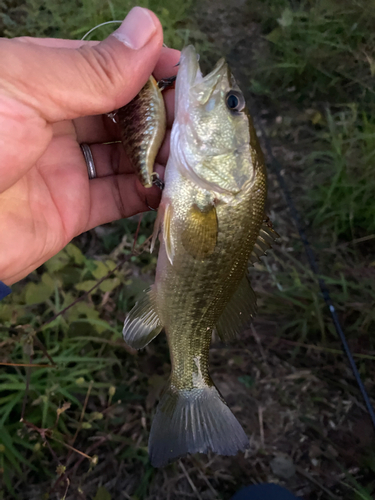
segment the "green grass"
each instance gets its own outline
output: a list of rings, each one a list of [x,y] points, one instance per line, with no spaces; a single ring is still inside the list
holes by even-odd
[[[166,344],[158,340],[147,352],[135,355],[124,348],[121,338],[122,321],[138,293],[152,281],[157,258],[146,253],[133,257],[107,279],[89,296],[78,302],[63,316],[44,326],[49,319],[81,296],[131,252],[137,219],[113,223],[79,238],[29,277],[27,283],[15,285],[12,294],[0,304],[0,343],[3,359],[11,363],[51,364],[39,345],[41,341],[57,366],[43,368],[3,367],[0,373],[0,468],[5,486],[3,497],[16,496],[31,485],[47,492],[60,478],[61,499],[66,488],[66,479],[58,465],[68,463],[67,477],[82,477],[82,487],[109,454],[116,453],[117,462],[126,461],[128,474],[138,478],[133,499],[145,499],[156,474],[148,464],[146,445],[151,409],[168,371]],[[375,319],[375,265],[373,255],[375,240],[375,178],[373,174],[375,144],[374,99],[375,5],[373,0],[249,1],[246,7],[248,16],[260,26],[264,42],[249,75],[249,88],[274,115],[283,116],[282,125],[269,124],[268,129],[276,144],[296,154],[290,165],[283,161],[292,187],[294,175],[298,180],[298,189],[293,189],[294,198],[306,221],[310,222],[309,236],[320,257],[320,265],[352,347],[364,378],[374,377],[373,363]],[[301,244],[296,238],[288,217],[282,214],[275,229],[284,237],[284,245],[272,253],[254,273],[265,286],[261,295],[259,317],[274,320],[276,335],[301,344],[312,344],[328,350],[340,350],[340,345],[320,294],[317,282],[303,258]],[[122,19],[135,2],[116,0],[83,2],[28,0],[5,0],[0,6],[0,32],[6,36],[43,36],[80,38],[93,26],[111,19]],[[204,58],[213,55],[212,42],[199,29],[190,9],[193,4],[173,0],[136,2],[154,10],[163,22],[166,45],[180,49],[187,41],[193,41]],[[350,498],[371,498],[374,482],[361,483],[349,474],[344,481]],[[149,213],[142,220],[138,246],[151,234],[154,215]],[[374,453],[370,452],[363,460],[362,473],[370,477],[374,470]],[[299,344],[288,351],[288,357],[298,365],[303,358]],[[246,374],[238,378],[245,387],[252,387],[253,379]],[[101,39],[114,28],[103,27],[92,37]],[[104,451],[100,454],[92,444],[104,437]],[[94,500],[108,499],[103,486]],[[123,436],[123,424],[136,427]],[[138,402],[150,401],[146,414]],[[63,443],[74,443],[76,451],[70,452]],[[82,464],[77,465],[82,456],[78,452],[88,453]],[[349,390],[358,398],[355,386],[351,384]],[[18,422],[23,411],[25,422]],[[157,365],[155,373],[148,363]]]
[[[263,2],[247,2],[249,21],[257,22],[262,31],[263,41],[255,50],[255,61],[248,71],[250,89],[264,108],[271,110],[268,131],[276,151],[295,202],[307,227],[308,237],[317,254],[320,268],[330,289],[332,298],[353,351],[358,352],[357,363],[371,395],[375,396],[372,389],[375,319],[374,255],[375,245],[375,120],[375,31],[375,2],[364,0],[315,0],[305,1],[270,0]],[[259,316],[274,322],[276,335],[296,342],[288,354],[296,361],[303,364],[304,354],[301,344],[340,349],[340,343],[320,293],[316,277],[312,274],[294,230],[285,220],[285,214],[276,215],[276,230],[284,237],[283,250],[276,249],[259,268],[261,275],[271,275],[273,287],[262,295]],[[358,482],[346,472],[349,498],[371,498],[374,493],[374,481]],[[370,450],[367,463],[373,463],[374,455]]]
[[[372,195],[375,188],[373,172],[375,141],[375,123],[374,119],[375,103],[375,33],[373,29],[375,21],[375,2],[364,0],[321,0],[294,2],[280,0],[262,2],[262,9],[256,3],[254,17],[263,27],[264,37],[268,42],[266,52],[263,46],[252,74],[251,90],[259,95],[268,96],[274,106],[284,115],[287,109],[280,109],[280,101],[290,103],[293,110],[297,109],[308,117],[311,125],[308,138],[308,146],[303,148],[302,164],[307,177],[305,186],[313,186],[306,193],[303,210],[308,212],[316,227],[327,232],[326,239],[335,243],[339,237],[350,240],[372,234],[375,228],[375,201]],[[294,119],[293,128],[303,128]],[[253,9],[250,1],[247,8]],[[293,116],[283,117],[290,120]]]
[[[2,367],[0,374],[0,481],[5,487],[0,494],[18,498],[27,484],[50,484],[42,488],[47,494],[48,488],[61,481],[56,491],[64,492],[66,480],[60,460],[65,463],[70,454],[71,470],[81,457],[80,452],[87,453],[83,466],[86,473],[95,467],[98,458],[90,449],[90,437],[107,435],[109,428],[113,434],[107,441],[119,448],[118,459],[133,464],[139,479],[134,498],[144,498],[153,476],[153,470],[148,464],[145,435],[138,446],[129,438],[124,438],[119,430],[130,416],[129,406],[147,397],[149,381],[138,369],[138,357],[124,349],[121,333],[124,315],[133,305],[137,295],[151,283],[157,259],[146,252],[132,257],[114,274],[110,274],[123,256],[130,256],[139,218],[108,224],[100,233],[90,232],[87,240],[80,238],[29,276],[27,283],[13,285],[11,295],[0,304],[0,340],[3,358],[9,363],[51,365],[41,346],[46,349],[56,365],[36,368],[17,366]],[[0,34],[7,37],[22,36],[80,38],[91,28],[107,20],[122,19],[135,4],[151,8],[159,17],[164,27],[164,41],[168,46],[180,48],[189,40],[205,45],[206,38],[193,28],[188,14],[193,2],[160,1],[94,0],[80,2],[33,0],[22,2],[10,0],[0,5]],[[154,213],[143,216],[137,243],[139,249],[153,230]],[[90,296],[77,302],[65,314],[50,322],[52,317],[71,304],[109,272],[109,276]],[[102,39],[115,29],[111,26],[96,30],[92,38]],[[69,451],[63,443],[74,443],[75,451]],[[88,257],[89,250],[94,250],[95,256]],[[145,431],[138,429],[138,437]]]
[[[375,144],[375,121],[363,112],[358,117],[358,109],[356,105],[346,105],[333,114],[328,108],[325,114],[325,123],[323,128],[316,133],[314,144],[316,148],[306,159],[311,173],[308,177],[308,183],[318,185],[317,189],[311,190],[307,193],[307,205],[316,227],[323,227],[332,233],[325,236],[331,239],[333,244],[337,244],[341,239],[352,240],[374,234],[375,230],[375,199],[373,195],[375,186],[374,176]]]
[[[27,0],[23,2],[15,0],[8,0],[2,13],[0,11],[0,30],[7,37],[24,36],[50,37],[80,39],[92,28],[106,21],[113,20],[122,20],[130,9],[136,5],[146,7],[154,11],[158,16],[163,26],[164,32],[164,41],[169,47],[180,48],[190,40],[198,46],[206,46],[207,42],[203,34],[196,30],[190,20],[189,13],[193,4],[193,0],[189,0],[185,2],[170,0],[82,0],[78,2],[59,0],[51,2],[44,0]],[[91,35],[91,39],[102,39],[113,31],[117,25],[102,26]]]
[[[371,0],[304,0],[297,2],[267,0],[253,7],[252,2],[248,2],[249,11],[257,12],[256,19],[260,22],[265,33],[265,37],[270,43],[269,57],[259,59],[258,68],[253,80],[254,90],[266,91],[274,100],[289,92],[298,102],[321,100],[331,102],[363,102],[374,110],[375,96],[374,84],[375,66],[374,54],[375,50],[375,34],[373,28],[375,20],[375,2]]]
[[[249,16],[261,25],[265,42],[256,53],[256,62],[249,75],[251,82],[250,89],[281,117],[281,122],[270,124],[269,132],[277,146],[293,152],[292,164],[279,157],[286,168],[286,175],[303,218],[309,225],[309,237],[318,254],[322,272],[329,275],[328,281],[349,336],[360,338],[372,348],[374,325],[373,307],[375,300],[373,261],[375,226],[375,178],[373,174],[375,157],[375,69],[373,56],[375,52],[375,2],[362,0],[317,0],[294,2],[283,0],[269,0],[265,2],[247,2]],[[284,288],[276,294],[292,305],[288,330],[295,337],[305,337],[323,340],[335,334],[321,318],[322,300],[307,265],[302,270],[299,262],[291,262],[293,254],[285,252],[280,259],[278,280]],[[275,312],[283,310],[270,300],[270,309]],[[294,176],[299,180],[294,185]]]

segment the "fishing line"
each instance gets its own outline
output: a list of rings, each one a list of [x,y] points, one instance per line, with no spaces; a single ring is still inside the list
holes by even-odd
[[[325,302],[328,307],[337,333],[341,341],[343,349],[347,357],[356,381],[361,393],[375,431],[375,413],[369,397],[360,375],[340,322],[325,281],[321,276],[314,251],[309,242],[299,213],[293,201],[290,191],[282,174],[282,166],[273,153],[271,143],[262,124],[256,109],[253,99],[251,99],[250,111],[255,120],[262,135],[272,171],[276,176],[288,206],[292,218],[298,231],[300,238],[302,242],[311,268],[313,272],[317,277],[321,293]]]
[[[104,22],[90,29],[81,39],[82,41],[85,40],[86,37],[98,28],[103,26],[106,25],[115,23],[120,24],[124,21],[116,20],[112,20],[110,21]]]
[[[116,23],[117,24],[122,24],[123,21],[119,20],[111,20],[99,24],[92,28],[87,32],[85,34],[81,39],[81,41],[85,40],[88,35],[89,35],[98,28],[102,27],[102,26]],[[164,43],[163,42],[163,47],[168,48],[168,46]],[[176,66],[177,66],[180,64],[178,63]],[[199,61],[199,56],[198,59]]]
[[[299,235],[304,247],[311,269],[317,278],[322,296],[329,310],[337,333],[342,345],[342,347],[347,357],[354,376],[361,393],[375,431],[375,413],[369,397],[360,375],[350,348],[340,322],[325,281],[321,276],[315,253],[312,248],[307,237],[300,215],[295,205],[291,196],[290,191],[282,174],[282,166],[273,153],[271,143],[267,135],[259,117],[253,99],[251,99],[250,111],[257,123],[262,135],[267,153],[268,153],[271,169],[276,176],[288,206],[292,218],[298,231]],[[122,21],[113,20],[102,23],[89,30],[80,40],[83,40],[96,29],[107,24],[122,23]]]

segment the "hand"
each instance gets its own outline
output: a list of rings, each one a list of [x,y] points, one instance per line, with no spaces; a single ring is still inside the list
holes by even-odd
[[[175,74],[175,65],[179,59],[179,51],[162,48],[162,28],[156,16],[150,11],[136,7],[129,14],[119,29],[102,42],[87,42],[67,40],[22,38],[0,40],[0,280],[9,285],[21,279],[58,252],[74,237],[98,225],[135,214],[159,203],[160,191],[156,188],[144,189],[132,170],[120,144],[107,145],[103,143],[121,139],[118,127],[104,114],[123,106],[138,93],[151,73],[158,79]],[[90,144],[98,177],[89,181],[86,163],[79,145],[84,142]],[[167,138],[159,153],[156,169],[161,175],[168,155],[169,144]],[[165,91],[169,128],[173,119],[173,91]]]

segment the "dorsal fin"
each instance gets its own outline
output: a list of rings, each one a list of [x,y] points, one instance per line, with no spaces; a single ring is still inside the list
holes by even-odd
[[[267,250],[272,248],[274,241],[280,237],[277,232],[273,230],[272,226],[270,224],[269,219],[263,222],[261,227],[256,241],[249,259],[249,264],[252,265],[256,262],[260,262],[260,257],[267,255],[266,252]]]

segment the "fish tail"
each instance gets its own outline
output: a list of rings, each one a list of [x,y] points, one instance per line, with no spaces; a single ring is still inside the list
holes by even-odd
[[[206,453],[210,450],[221,455],[234,455],[239,451],[243,451],[249,448],[249,440],[241,426],[220,395],[214,385],[190,390],[179,390],[170,385],[162,397],[157,409],[151,428],[149,440],[149,452],[151,464],[155,467],[161,467],[166,465],[171,461],[190,453]]]

